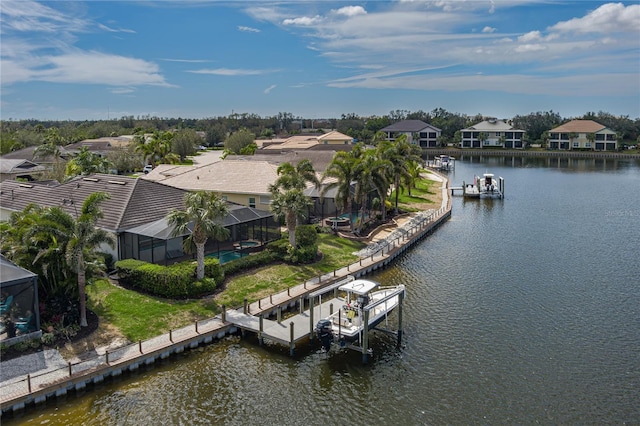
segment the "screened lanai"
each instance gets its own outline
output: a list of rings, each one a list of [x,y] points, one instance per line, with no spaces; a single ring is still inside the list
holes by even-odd
[[[222,241],[217,241],[209,239],[205,248],[205,254],[220,257],[221,253],[237,252],[241,254],[261,247],[266,243],[280,238],[280,224],[273,219],[273,213],[228,202],[229,215],[222,221],[222,225],[230,231],[229,239]],[[126,259],[130,258],[158,264],[167,264],[193,257],[194,253],[186,253],[183,248],[183,240],[189,235],[172,236],[173,229],[164,218],[156,221],[129,229],[119,235],[120,259]]]

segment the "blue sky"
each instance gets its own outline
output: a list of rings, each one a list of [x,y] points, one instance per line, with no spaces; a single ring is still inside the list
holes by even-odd
[[[284,112],[307,118],[338,118],[343,114],[384,115],[393,110],[426,111],[441,107],[453,112],[510,118],[517,114],[553,110],[565,117],[578,116],[593,110],[640,118],[640,3],[635,2],[499,0],[367,1],[362,2],[298,1],[58,1],[1,1],[1,119],[97,120],[132,115],[201,118],[247,112],[265,117]]]

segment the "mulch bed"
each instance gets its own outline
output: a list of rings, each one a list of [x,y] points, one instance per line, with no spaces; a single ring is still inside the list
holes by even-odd
[[[67,340],[67,338],[63,336],[58,337],[56,341],[50,346],[45,346],[41,344],[40,346],[35,348],[31,347],[24,349],[18,350],[15,345],[7,348],[3,348],[0,357],[0,361],[5,361],[25,355],[42,351],[46,349],[56,349],[63,346],[68,342],[73,343],[89,336],[97,330],[99,325],[99,317],[91,310],[87,309],[87,319],[88,327],[81,327],[77,334]]]

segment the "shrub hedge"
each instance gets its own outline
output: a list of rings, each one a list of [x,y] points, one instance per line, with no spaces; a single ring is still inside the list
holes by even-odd
[[[127,259],[116,262],[116,269],[123,283],[132,287],[161,297],[172,298],[185,298],[196,297],[212,292],[224,280],[224,274],[218,260],[214,258],[206,258],[205,263],[205,279],[199,281],[195,280],[197,266],[195,261],[188,261],[166,266],[149,263],[133,259]]]

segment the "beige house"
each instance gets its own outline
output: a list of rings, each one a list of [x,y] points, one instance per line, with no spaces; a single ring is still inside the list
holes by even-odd
[[[354,139],[350,136],[341,133],[336,131],[331,131],[324,134],[295,135],[285,139],[275,139],[268,141],[256,141],[259,147],[265,150],[279,150],[283,151],[290,150],[295,150],[334,149],[342,149],[346,146],[350,148],[354,143]]]
[[[613,151],[617,150],[617,139],[616,132],[592,120],[573,120],[549,131],[548,146],[551,149],[568,150],[584,150],[607,151]]]
[[[266,161],[248,161],[229,159],[225,160],[199,166],[184,166],[164,164],[159,165],[149,173],[141,178],[158,182],[168,186],[190,191],[205,190],[221,194],[227,201],[269,212],[271,199],[269,189],[269,185],[275,182],[277,178],[277,164]]]

